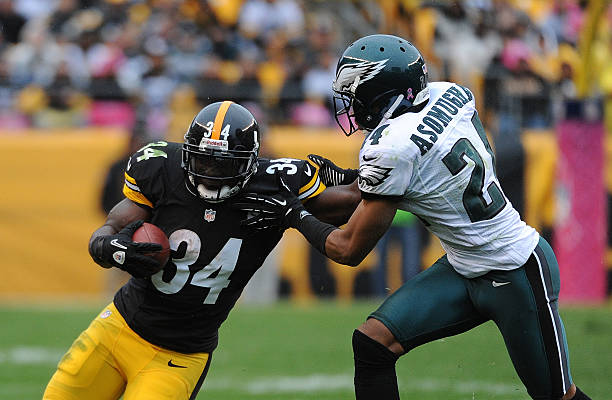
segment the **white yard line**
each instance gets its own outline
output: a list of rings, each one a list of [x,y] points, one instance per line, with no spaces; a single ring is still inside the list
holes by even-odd
[[[233,378],[216,378],[212,376],[204,381],[203,391],[210,390],[218,391],[225,390],[236,390],[255,395],[288,393],[344,391],[353,392],[353,375],[347,374],[326,375],[318,374],[299,376],[275,376],[255,377],[238,382]],[[479,398],[486,395],[507,396],[513,395],[512,399],[528,399],[523,386],[486,381],[470,380],[459,382],[441,378],[428,378],[424,379],[412,378],[402,379],[400,376],[400,390],[407,392],[447,393],[470,394],[478,393]],[[7,349],[0,349],[0,364],[29,365],[47,365],[51,367],[59,361],[66,349],[20,346]],[[30,385],[10,384],[0,383],[0,397],[9,395],[30,393],[34,390]]]
[[[20,346],[7,349],[0,349],[0,364],[12,364],[25,365],[29,364],[33,365],[40,364],[55,364],[60,360],[66,349],[56,349],[44,347],[37,347]]]
[[[261,377],[238,383],[233,379],[220,379],[208,378],[205,382],[202,390],[240,390],[253,394],[271,394],[303,392],[353,391],[353,374],[342,374],[340,375],[320,375]],[[524,399],[528,398],[522,386],[484,381],[470,380],[460,382],[435,378],[421,379],[414,378],[410,379],[400,379],[400,390],[407,392],[412,391],[416,392],[473,394],[477,392],[479,396],[488,395],[494,395],[501,396],[514,395],[513,399]]]

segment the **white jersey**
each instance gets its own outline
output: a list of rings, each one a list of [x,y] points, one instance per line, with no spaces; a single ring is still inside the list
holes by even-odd
[[[451,264],[457,272],[467,277],[475,277],[493,270],[511,270],[523,265],[538,243],[539,237],[537,231],[523,222],[504,194],[495,173],[493,154],[477,114],[472,93],[467,89],[450,82],[431,82],[429,86],[430,98],[426,107],[418,113],[407,113],[383,122],[367,136],[360,151],[359,188],[365,195],[392,196],[399,200],[398,208],[411,212],[421,218],[428,230],[439,238]]]

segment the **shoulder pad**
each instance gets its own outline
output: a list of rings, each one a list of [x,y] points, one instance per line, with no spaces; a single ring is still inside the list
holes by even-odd
[[[322,183],[318,174],[318,169],[309,162],[305,160],[290,158],[280,158],[278,159],[260,159],[258,170],[258,174],[261,182],[270,182],[274,187],[275,192],[278,188],[274,176],[280,175],[291,191],[297,195],[303,201],[317,196],[325,189],[325,185]]]
[[[130,157],[125,173],[125,181],[123,192],[126,197],[135,202],[152,208],[163,189],[163,179],[160,178],[166,168],[169,157],[176,149],[174,148],[177,144],[160,141],[147,144]],[[169,162],[178,162],[178,160],[172,160]]]

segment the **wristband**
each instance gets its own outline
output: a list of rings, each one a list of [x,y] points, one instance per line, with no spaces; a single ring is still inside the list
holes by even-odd
[[[321,253],[326,256],[325,244],[326,240],[330,233],[338,228],[330,224],[325,223],[319,220],[306,211],[306,215],[302,212],[294,225],[294,226],[311,244],[314,247]]]

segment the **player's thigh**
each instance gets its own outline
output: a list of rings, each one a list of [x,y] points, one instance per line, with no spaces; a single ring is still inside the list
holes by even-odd
[[[125,379],[113,365],[113,361],[108,349],[108,344],[104,342],[108,339],[103,326],[95,321],[77,338],[59,363],[57,369],[46,388],[43,399],[48,400],[78,400],[82,399],[95,400],[113,400],[119,398],[125,386]]]
[[[168,400],[188,400],[195,399],[206,376],[213,356],[207,353],[183,354],[160,348],[158,354],[143,368],[134,376],[130,380],[124,394],[123,400],[141,400],[145,399]]]
[[[463,277],[455,271],[444,256],[430,267],[407,282],[385,300],[381,306],[369,316],[380,321],[392,332],[396,339],[406,351],[427,342],[464,332],[486,321],[477,311],[471,301],[469,294],[469,280]]]
[[[569,368],[569,358],[564,328],[558,311],[558,296],[560,287],[558,265],[549,245],[542,240],[524,266],[516,270],[504,272],[498,271],[488,276],[490,281],[483,280],[478,305],[487,308],[502,334],[514,366],[530,395],[535,399],[560,398],[572,383]]]

